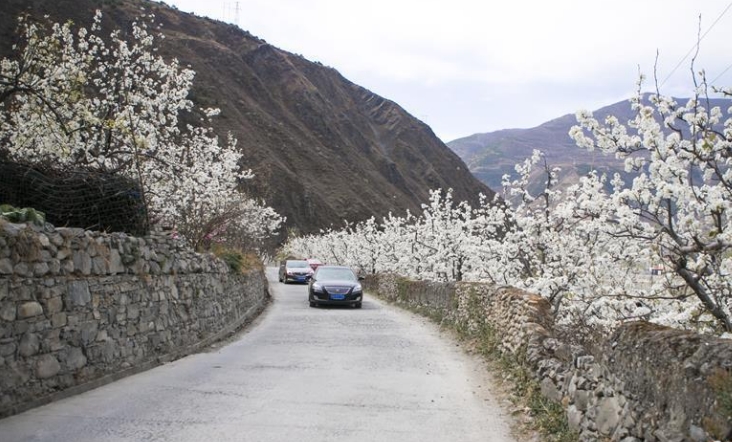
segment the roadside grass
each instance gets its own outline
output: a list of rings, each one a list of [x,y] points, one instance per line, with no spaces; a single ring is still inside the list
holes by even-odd
[[[228,248],[222,246],[212,247],[212,252],[219,258],[223,260],[228,265],[232,272],[237,273],[245,273],[251,270],[264,270],[264,265],[259,257],[255,253],[249,252],[246,253],[241,251]]]
[[[714,388],[719,406],[719,415],[705,418],[703,423],[706,430],[711,434],[720,440],[728,436],[729,426],[729,422],[732,422],[732,375],[729,371],[718,369],[713,372],[709,378],[710,385]]]

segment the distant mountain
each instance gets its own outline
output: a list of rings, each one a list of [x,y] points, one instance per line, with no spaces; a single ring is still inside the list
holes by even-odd
[[[567,114],[530,129],[508,129],[474,135],[448,142],[447,145],[463,159],[472,173],[479,179],[494,190],[501,190],[501,177],[505,174],[515,175],[514,166],[531,156],[534,149],[543,150],[549,165],[561,167],[560,180],[565,186],[573,183],[592,169],[609,173],[619,172],[624,173],[623,163],[615,158],[596,151],[591,152],[578,148],[568,134],[570,130],[577,122],[574,114]],[[629,99],[602,108],[593,112],[595,118],[602,122],[608,115],[614,115],[622,122],[627,122],[635,117]],[[732,99],[712,99],[710,105],[722,107],[724,113],[732,104]],[[538,188],[543,183],[534,183],[534,187]],[[686,99],[676,99],[681,104]]]
[[[214,119],[214,127],[222,137],[229,131],[233,133],[245,158],[244,167],[252,168],[257,177],[246,188],[253,196],[260,197],[288,218],[287,227],[307,233],[333,225],[341,226],[344,219],[356,221],[393,212],[403,214],[408,208],[415,213],[428,198],[428,190],[438,188],[454,188],[455,199],[476,201],[479,193],[493,193],[470,173],[462,160],[434,135],[430,128],[393,102],[349,81],[333,69],[279,49],[235,26],[181,12],[162,3],[140,0],[4,0],[0,17],[0,56],[7,56],[15,40],[16,16],[27,11],[40,20],[46,14],[54,21],[89,25],[95,8],[104,12],[104,29],[108,32],[116,28],[127,29],[132,18],[139,16],[141,7],[154,13],[166,37],[161,43],[161,53],[168,58],[174,57],[197,72],[191,97],[200,107],[221,107],[222,115]]]

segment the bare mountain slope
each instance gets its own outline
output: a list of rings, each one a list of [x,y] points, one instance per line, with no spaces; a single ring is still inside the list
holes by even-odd
[[[213,121],[221,136],[230,131],[235,135],[248,167],[254,170],[256,177],[248,186],[248,192],[260,197],[288,218],[288,227],[308,232],[349,221],[384,215],[391,211],[401,214],[407,209],[418,210],[432,188],[454,188],[456,198],[475,201],[480,192],[492,195],[492,191],[471,175],[462,161],[434,135],[430,128],[393,102],[347,80],[335,70],[272,46],[235,26],[177,11],[159,3],[142,0],[4,0],[0,21],[0,55],[6,56],[14,39],[15,17],[26,10],[38,17],[48,13],[53,21],[73,20],[77,23],[89,23],[94,9],[101,8],[105,15],[105,30],[126,26],[139,12],[141,6],[154,13],[166,37],[161,43],[161,51],[165,56],[177,58],[197,72],[191,98],[200,105],[220,107],[223,113]]]
[[[535,148],[543,151],[550,165],[561,167],[560,181],[565,185],[571,184],[590,170],[612,173],[617,172],[623,173],[623,163],[612,156],[605,155],[597,151],[591,152],[578,148],[569,135],[569,131],[577,122],[574,114],[568,114],[531,129],[509,129],[473,135],[449,142],[448,146],[464,160],[473,174],[493,189],[500,189],[502,174],[514,174],[514,166],[530,156]],[[635,117],[629,101],[622,101],[594,111],[593,115],[601,122],[609,115],[614,115],[622,122],[627,122]],[[720,106],[725,113],[732,101],[724,99],[710,99],[710,106]],[[686,99],[677,99],[680,104]]]

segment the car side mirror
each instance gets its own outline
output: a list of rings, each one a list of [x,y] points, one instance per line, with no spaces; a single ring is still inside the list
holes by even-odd
[[[365,280],[365,277],[363,276],[358,276],[358,280],[361,281]]]

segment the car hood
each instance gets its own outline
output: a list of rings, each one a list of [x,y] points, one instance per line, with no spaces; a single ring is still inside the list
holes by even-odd
[[[326,286],[344,286],[353,287],[359,284],[359,282],[350,280],[345,280],[330,279],[326,280],[318,280],[314,282]]]

